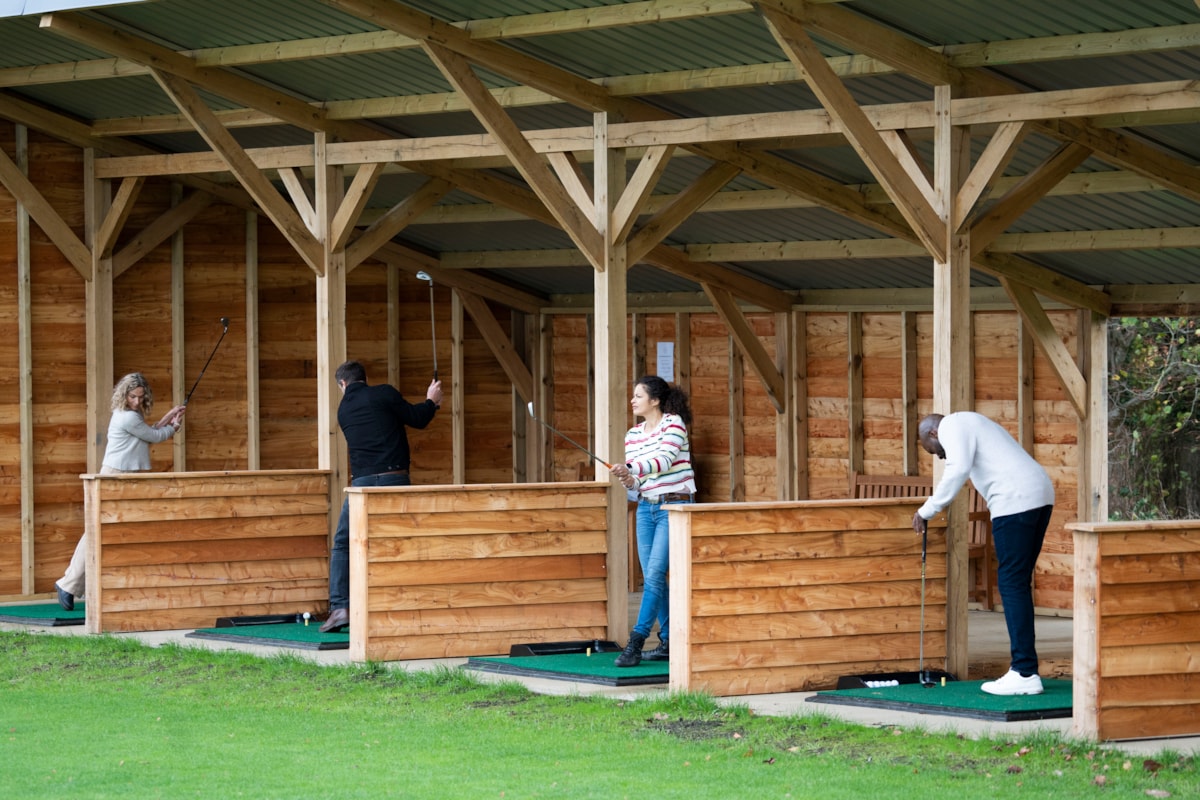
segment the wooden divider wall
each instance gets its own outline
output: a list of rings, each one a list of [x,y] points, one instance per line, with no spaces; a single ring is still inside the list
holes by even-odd
[[[89,536],[86,605],[87,632],[167,630],[214,626],[216,618],[318,611],[328,604],[328,550],[329,476],[326,471],[289,471],[100,475],[83,475]]]
[[[790,503],[684,504],[669,507],[671,640],[670,685],[673,690],[702,690],[721,696],[833,689],[839,676],[914,671],[921,667],[921,538],[910,525],[921,499],[799,501]],[[925,572],[924,644],[925,666],[941,669],[946,655],[946,558],[945,517],[939,514],[930,524]]]
[[[608,636],[607,551],[607,485],[589,482],[422,487],[348,488],[350,504],[350,599],[351,660],[382,661],[507,654],[513,644],[604,639]]]
[[[1072,523],[1067,526],[1074,536],[1075,591],[1073,689],[1074,733],[1099,740],[1200,734],[1200,521],[1187,520],[1154,522]]]

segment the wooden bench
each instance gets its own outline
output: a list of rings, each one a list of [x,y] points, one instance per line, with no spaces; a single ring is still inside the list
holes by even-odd
[[[991,520],[986,501],[969,483],[969,547],[968,556],[977,576],[973,578],[969,596],[971,601],[980,603],[987,610],[994,609],[996,592],[995,581],[996,561],[991,535]],[[869,475],[854,471],[850,481],[850,496],[856,498],[897,498],[928,497],[932,492],[932,478],[928,476],[882,475]]]

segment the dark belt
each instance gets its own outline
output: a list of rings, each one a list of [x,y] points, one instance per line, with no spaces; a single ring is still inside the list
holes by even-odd
[[[650,504],[657,504],[675,502],[688,502],[693,499],[693,495],[689,493],[669,493],[664,495],[652,496],[643,496],[641,499]]]
[[[360,476],[352,476],[350,480],[355,480],[359,478],[364,478],[382,475],[402,475],[406,476],[410,474],[408,469],[399,469],[395,470],[387,471]]]

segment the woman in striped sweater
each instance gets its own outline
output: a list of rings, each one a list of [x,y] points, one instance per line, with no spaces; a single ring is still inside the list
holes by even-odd
[[[636,529],[639,559],[644,577],[644,589],[638,618],[627,645],[614,663],[620,667],[636,666],[643,660],[668,660],[669,654],[667,571],[669,566],[668,547],[668,516],[664,507],[667,503],[692,502],[696,491],[687,427],[691,422],[691,412],[686,393],[657,376],[645,376],[636,383],[631,402],[633,414],[643,420],[628,431],[625,438],[625,464],[613,465],[612,472],[638,501]],[[657,618],[659,625],[659,647],[645,652],[641,650]]]

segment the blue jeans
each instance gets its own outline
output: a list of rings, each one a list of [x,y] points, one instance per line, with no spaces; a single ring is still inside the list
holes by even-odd
[[[1023,674],[1036,674],[1039,670],[1035,642],[1034,609],[1032,587],[1032,579],[1036,562],[1041,549],[1053,508],[1049,505],[1019,513],[992,518],[992,533],[998,568],[997,584],[1003,605],[1011,652],[1011,668]]]
[[[331,552],[330,563],[330,609],[349,609],[349,566],[348,562],[349,528],[349,506],[347,497],[343,502]],[[381,474],[355,478],[350,482],[353,487],[370,486],[409,486],[411,482],[410,475]]]
[[[655,621],[659,621],[659,639],[665,642],[668,638],[669,599],[667,581],[667,574],[669,566],[669,525],[666,504],[645,502],[644,498],[637,503],[636,526],[638,555],[643,574],[643,594],[638,617],[632,633],[647,637],[651,632]]]

